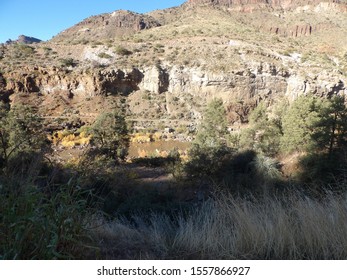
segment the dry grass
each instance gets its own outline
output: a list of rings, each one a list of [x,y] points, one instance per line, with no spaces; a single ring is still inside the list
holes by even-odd
[[[293,194],[285,200],[281,199],[267,198],[261,201],[256,201],[241,199],[236,199],[229,196],[205,202],[198,210],[186,217],[182,215],[171,218],[165,215],[154,215],[147,219],[139,215],[133,218],[134,223],[127,220],[118,220],[102,224],[101,219],[95,233],[96,237],[100,241],[103,257],[107,258],[154,259],[347,259],[347,203],[345,198],[330,195],[323,200],[314,200],[298,194]]]

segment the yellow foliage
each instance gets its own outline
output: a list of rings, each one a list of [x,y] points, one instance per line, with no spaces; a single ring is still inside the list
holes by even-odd
[[[64,139],[61,141],[61,145],[67,148],[71,148],[75,147],[75,142],[73,141],[69,141]]]
[[[72,134],[65,136],[62,140],[62,141],[73,142],[76,138],[77,137],[73,134]]]
[[[78,136],[68,131],[64,130],[65,131],[59,131],[54,133],[51,139],[54,145],[60,144],[65,147],[70,148],[77,146],[84,145],[88,145],[90,142],[91,137],[90,135],[88,136],[85,132],[81,132]]]
[[[163,136],[161,132],[156,132],[152,135],[153,141],[160,141],[162,139],[162,135]]]
[[[133,134],[130,140],[133,143],[148,143],[153,141],[152,134],[150,133],[140,134],[142,133],[137,133]]]

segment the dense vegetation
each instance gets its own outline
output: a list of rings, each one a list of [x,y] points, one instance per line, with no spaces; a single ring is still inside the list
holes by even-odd
[[[224,105],[221,100],[213,100],[207,107],[202,122],[190,149],[188,162],[182,161],[176,150],[167,157],[138,159],[136,164],[149,164],[153,166],[163,166],[174,175],[171,183],[162,190],[137,183],[125,160],[129,145],[129,128],[122,114],[117,111],[101,114],[94,124],[83,131],[91,136],[91,144],[74,164],[60,164],[55,161],[42,122],[33,109],[24,106],[18,107],[0,104],[0,259],[56,259],[134,258],[183,259],[345,259],[347,255],[346,147],[347,113],[344,97],[319,98],[313,96],[302,96],[291,102],[283,101],[273,104],[259,103],[249,115],[247,129],[229,132]],[[298,168],[289,174],[285,173],[281,165],[281,159],[295,156]],[[197,195],[189,200],[183,198],[193,191]]]

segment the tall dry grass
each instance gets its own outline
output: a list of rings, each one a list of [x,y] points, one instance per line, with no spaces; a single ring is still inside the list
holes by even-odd
[[[126,219],[109,222],[99,220],[94,233],[100,241],[101,253],[104,258],[156,259],[347,259],[347,201],[345,197],[329,195],[324,200],[315,200],[299,194],[293,194],[285,199],[273,198],[265,198],[260,201],[254,200],[238,199],[228,196],[208,201],[188,216],[180,215],[172,218],[166,215],[154,215],[150,217],[135,216],[132,221]]]

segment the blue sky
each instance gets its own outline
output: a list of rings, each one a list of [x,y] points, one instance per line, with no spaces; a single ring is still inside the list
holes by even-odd
[[[20,35],[25,35],[38,38],[42,40],[48,40],[61,31],[73,25],[90,16],[99,14],[112,12],[119,9],[123,9],[143,13],[158,9],[162,9],[180,5],[186,1],[184,0],[95,0],[0,0],[0,44],[9,39],[16,39]]]

